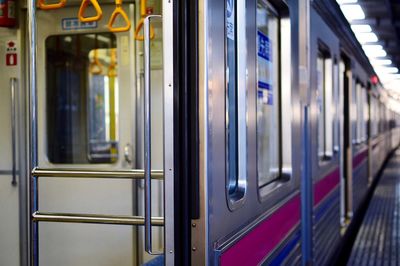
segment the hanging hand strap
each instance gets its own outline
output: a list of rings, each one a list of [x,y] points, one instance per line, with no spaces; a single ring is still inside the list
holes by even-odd
[[[146,17],[142,17],[144,18],[141,18],[135,30],[135,34],[134,38],[137,40],[142,41],[144,40],[144,36],[143,35],[139,35],[140,32],[143,27],[144,21]],[[155,35],[153,26],[151,24],[150,26],[150,39],[154,39]]]
[[[126,13],[122,8],[122,0],[117,0],[115,1],[116,7],[111,16],[108,25],[108,27],[111,32],[122,32],[129,31],[131,24],[128,17]],[[114,25],[113,25],[118,15],[121,15],[125,22],[125,26],[118,27],[114,27]]]
[[[108,74],[106,74],[110,77],[115,77],[117,76],[116,65],[116,48],[112,48],[111,51],[111,55],[110,64],[108,68]]]
[[[52,4],[47,4],[46,5],[45,0],[39,0],[38,3],[39,8],[43,10],[49,10],[58,9],[64,7],[66,4],[66,0],[60,0],[60,2]]]
[[[94,51],[93,61],[90,63],[89,68],[89,72],[94,75],[100,75],[102,72],[102,65],[98,59],[98,54],[97,47]]]
[[[92,22],[100,20],[102,17],[102,10],[97,0],[83,0],[80,7],[78,15],[80,21],[83,22]],[[84,14],[86,10],[90,3],[92,4],[96,12],[96,15],[88,17],[85,17]]]
[[[137,40],[142,41],[144,40],[144,36],[143,35],[139,35],[140,32],[143,27],[144,21],[147,15],[146,10],[147,3],[146,0],[141,0],[140,12],[142,17],[139,21],[137,26],[135,30],[135,33],[134,38]],[[150,25],[150,39],[153,39],[155,36],[154,29],[152,25]]]

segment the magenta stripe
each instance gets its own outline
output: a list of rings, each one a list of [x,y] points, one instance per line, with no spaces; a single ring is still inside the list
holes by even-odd
[[[235,244],[226,250],[220,257],[220,265],[224,266],[245,265],[256,265],[262,261],[272,250],[278,246],[296,225],[300,220],[300,196],[296,196],[279,209],[242,238]]]
[[[335,187],[339,184],[340,178],[339,168],[335,168],[332,172],[320,180],[314,186],[314,206],[318,205]]]
[[[360,165],[364,160],[367,157],[368,153],[368,149],[365,149],[354,157],[353,158],[353,169],[354,169]]]

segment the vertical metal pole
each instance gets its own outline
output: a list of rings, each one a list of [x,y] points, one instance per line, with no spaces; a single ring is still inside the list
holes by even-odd
[[[151,71],[150,64],[150,24],[149,17],[146,17],[144,23],[144,72],[145,78],[144,87],[144,156],[144,180],[145,188],[144,192],[145,200],[145,247],[146,252],[152,253],[151,208],[151,90],[150,92],[151,87],[150,72]]]
[[[17,154],[16,149],[16,78],[12,78],[10,79],[11,99],[11,127],[12,157],[12,180],[11,185],[16,186],[17,185],[16,174],[17,176],[16,169]]]
[[[144,180],[145,188],[144,186],[145,204],[145,250],[150,254],[155,254],[152,250],[152,238],[151,215],[151,80],[150,45],[150,18],[161,18],[161,15],[148,15],[144,20],[143,28],[144,32],[144,74],[145,78],[144,91],[144,155]]]
[[[31,175],[32,169],[37,166],[38,162],[37,145],[37,85],[36,81],[37,73],[36,65],[37,53],[36,47],[37,41],[36,12],[36,0],[31,0],[27,2],[28,8],[28,22],[29,44],[28,46],[30,58],[29,63],[29,109],[28,122],[29,126],[28,145],[30,153],[28,164],[28,169],[30,201],[30,211],[29,215],[30,223],[30,265],[35,266],[39,265],[38,229],[38,224],[32,220],[32,214],[38,210],[38,180]]]

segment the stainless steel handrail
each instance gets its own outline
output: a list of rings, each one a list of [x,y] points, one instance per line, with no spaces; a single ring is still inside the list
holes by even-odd
[[[100,170],[78,169],[66,169],[34,168],[32,171],[32,176],[37,177],[45,177],[68,178],[107,178],[130,179],[143,179],[145,174],[144,175],[144,170],[133,169],[131,170],[117,170],[113,171],[109,170]],[[151,178],[158,180],[163,180],[164,175],[162,170],[151,170]]]
[[[148,15],[144,20],[143,28],[144,32],[144,75],[145,73],[144,86],[144,184],[145,208],[144,206],[145,220],[145,251],[151,254],[155,254],[152,250],[151,208],[151,77],[150,54],[150,18],[161,18],[161,15]]]
[[[17,161],[16,156],[17,158],[16,139],[16,99],[17,101],[16,92],[16,87],[17,79],[15,78],[10,78],[11,101],[11,134],[12,154],[12,180],[11,184],[14,186],[18,185],[17,184],[17,172],[16,165]]]
[[[32,214],[33,221],[39,222],[52,222],[75,223],[80,223],[103,224],[131,225],[139,226],[144,225],[145,221],[144,217],[140,216],[109,215],[97,214],[86,214],[66,213],[62,213],[42,212],[38,211]],[[164,226],[164,219],[161,217],[151,217],[151,224],[154,226]]]

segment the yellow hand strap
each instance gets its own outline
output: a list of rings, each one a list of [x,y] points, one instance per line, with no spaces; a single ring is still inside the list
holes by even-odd
[[[143,27],[144,20],[147,15],[146,10],[147,3],[146,0],[141,0],[140,12],[142,17],[139,21],[137,26],[135,30],[135,33],[134,38],[137,40],[142,41],[144,40],[144,36],[143,35],[139,35],[140,32]],[[150,39],[153,39],[155,36],[154,29],[152,25],[150,25]]]
[[[122,32],[129,31],[131,24],[128,17],[126,13],[122,8],[122,0],[116,0],[115,3],[116,3],[116,7],[111,16],[108,25],[108,27],[111,32]],[[118,27],[114,27],[113,25],[118,15],[121,15],[125,22],[125,26]]]
[[[80,7],[78,15],[80,21],[83,22],[92,22],[100,20],[102,17],[102,10],[97,0],[83,0]],[[96,12],[96,15],[89,17],[85,17],[84,14],[86,10],[90,3],[92,4]]]
[[[115,77],[117,76],[116,65],[116,50],[117,49],[113,48],[111,50],[111,55],[110,64],[108,68],[108,76],[111,77]]]
[[[65,6],[66,4],[66,0],[60,0],[60,2],[52,4],[47,4],[46,5],[45,0],[39,0],[38,3],[39,8],[43,10],[52,10],[61,8]]]
[[[94,75],[100,75],[102,72],[102,65],[98,59],[98,53],[96,48],[94,51],[93,61],[90,63],[89,68],[90,73]]]
[[[139,35],[140,32],[143,27],[145,17],[141,18],[135,30],[135,34],[134,38],[137,40],[142,41],[144,40],[144,36],[143,35]],[[153,39],[155,36],[154,29],[152,25],[150,25],[150,39]]]

